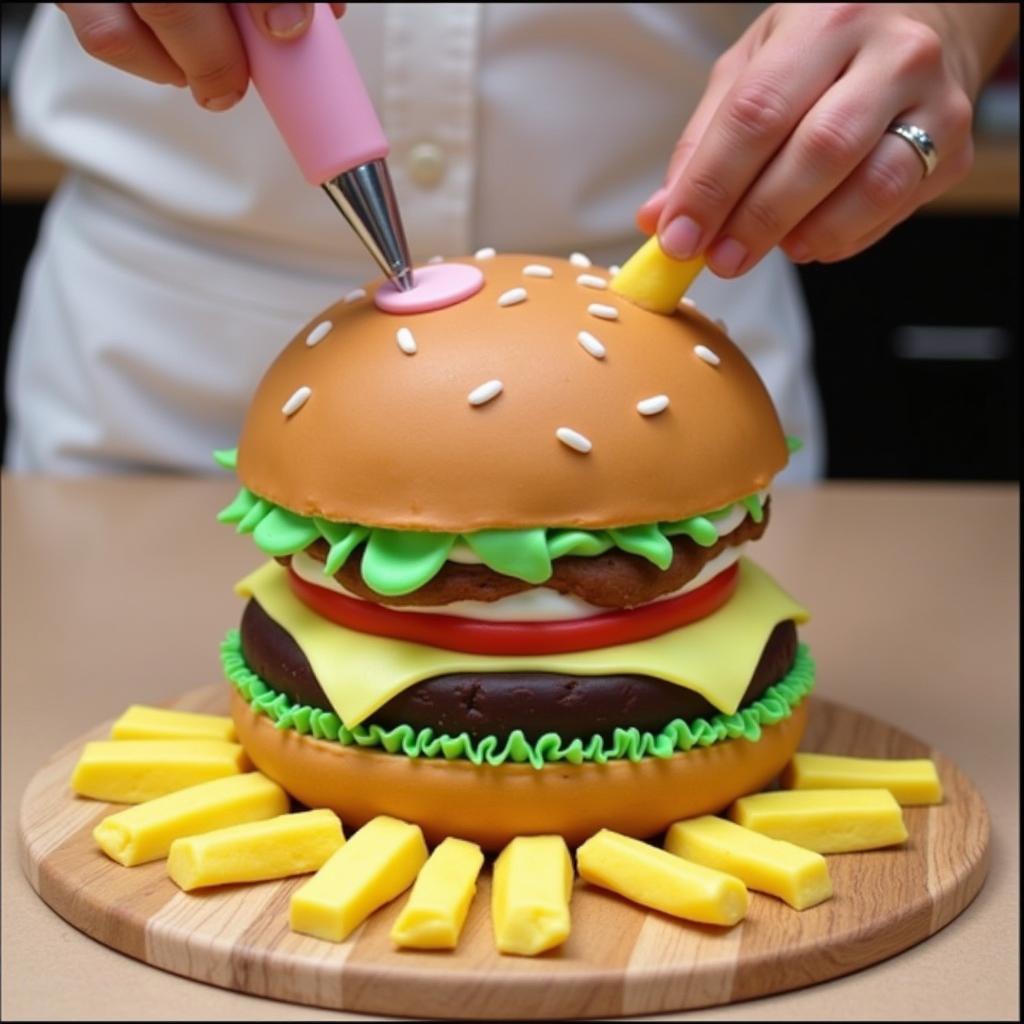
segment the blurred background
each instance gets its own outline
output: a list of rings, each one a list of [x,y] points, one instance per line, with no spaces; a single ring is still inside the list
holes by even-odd
[[[979,102],[975,121],[976,161],[970,177],[863,254],[840,264],[803,266],[800,271],[815,330],[817,376],[826,415],[829,478],[889,478],[951,480],[1019,480],[1019,58],[1016,44]],[[2,4],[2,139],[3,293],[0,314],[0,365],[6,366],[8,341],[25,264],[32,250],[44,206],[61,176],[62,168],[15,136],[6,100],[12,65],[34,3]],[[0,419],[0,447],[7,419]]]

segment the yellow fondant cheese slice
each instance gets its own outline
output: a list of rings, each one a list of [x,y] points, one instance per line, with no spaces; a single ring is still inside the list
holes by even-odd
[[[435,675],[469,672],[544,671],[577,675],[638,674],[659,678],[697,692],[726,715],[736,711],[773,627],[784,620],[806,621],[809,613],[792,599],[765,572],[747,559],[740,559],[738,585],[731,599],[717,612],[697,622],[646,641],[560,655],[503,657],[467,654],[355,632],[320,617],[293,595],[287,580],[287,570],[272,560],[236,585],[238,596],[255,598],[266,613],[291,635],[307,658],[330,703],[347,727],[353,728],[406,688]]]

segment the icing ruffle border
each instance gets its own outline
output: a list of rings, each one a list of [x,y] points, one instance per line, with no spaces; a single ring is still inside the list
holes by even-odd
[[[388,730],[374,724],[347,729],[335,713],[299,704],[268,686],[248,665],[242,653],[239,630],[230,630],[221,645],[221,661],[226,677],[257,714],[266,714],[278,729],[293,729],[301,735],[348,745],[380,748],[388,753],[417,758],[465,759],[476,765],[500,765],[507,762],[531,764],[536,770],[555,762],[603,764],[611,760],[638,761],[646,757],[667,758],[690,749],[739,738],[757,742],[763,728],[784,720],[814,687],[814,664],[806,644],[799,644],[793,665],[782,679],[768,687],[756,701],[730,715],[719,713],[708,719],[700,718],[688,723],[676,718],[657,734],[633,728],[617,728],[609,742],[597,734],[587,741],[577,738],[566,744],[557,733],[548,733],[531,742],[517,729],[504,742],[491,735],[475,741],[467,734],[435,736],[431,728],[417,730],[405,724]]]

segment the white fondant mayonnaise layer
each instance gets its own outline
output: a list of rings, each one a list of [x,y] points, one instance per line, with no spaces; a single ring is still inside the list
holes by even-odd
[[[431,606],[396,606],[396,611],[450,615],[487,621],[514,621],[519,622],[562,621],[589,617],[614,610],[591,604],[573,595],[563,595],[542,586],[492,602],[463,601]],[[310,583],[357,600],[364,600],[343,587],[335,578],[323,575],[323,564],[303,551],[293,555],[291,565],[298,576]],[[696,576],[681,588],[655,599],[653,603],[670,599],[695,589],[705,583],[737,561],[746,544],[726,549],[709,561]]]

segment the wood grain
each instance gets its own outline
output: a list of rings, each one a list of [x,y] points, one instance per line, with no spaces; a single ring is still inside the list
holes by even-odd
[[[91,842],[91,829],[113,806],[74,797],[67,783],[83,742],[107,731],[109,722],[59,751],[33,778],[22,803],[20,836],[26,875],[44,900],[71,924],[105,944],[165,970],[237,991],[329,1008],[423,1017],[550,1019],[643,1014],[721,1004],[801,987],[854,971],[898,953],[939,930],[967,906],[981,887],[988,866],[989,820],[983,798],[954,764],[903,732],[841,705],[814,699],[804,749],[871,756],[935,758],[947,797],[941,806],[904,809],[910,838],[903,848],[829,857],[836,897],[800,914],[771,898],[752,893],[749,916],[733,930],[689,924],[646,910],[578,881],[572,905],[573,931],[563,948],[533,959],[498,956],[494,950],[489,914],[490,881],[486,869],[456,953],[395,952],[387,937],[403,898],[377,912],[346,943],[332,944],[292,933],[287,926],[288,900],[299,879],[183,894],[166,878],[163,861],[126,870],[108,859]],[[173,706],[222,714],[227,705],[227,686],[218,685],[185,693]]]

